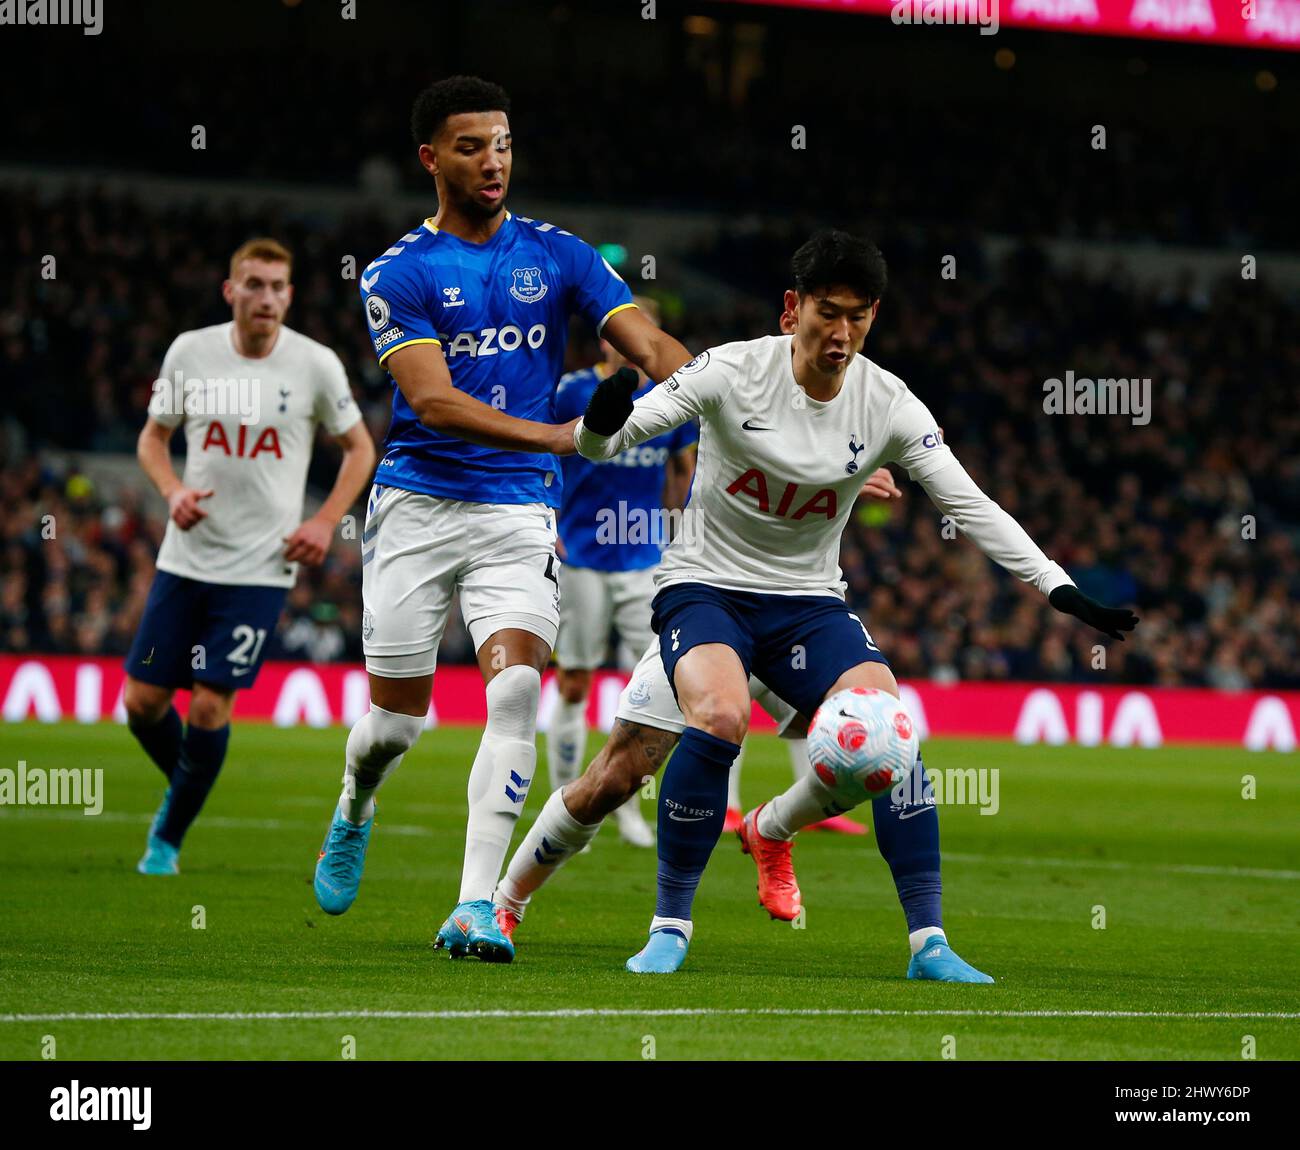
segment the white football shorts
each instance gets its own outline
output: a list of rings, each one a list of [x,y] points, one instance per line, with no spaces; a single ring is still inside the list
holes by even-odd
[[[500,505],[451,500],[375,484],[370,494],[362,550],[363,647],[369,672],[385,677],[415,677],[432,673],[454,595],[459,594],[460,611],[477,650],[494,632],[507,627],[528,630],[554,646],[559,620],[559,572],[554,511],[542,504]]]
[[[685,720],[670,685],[662,662],[657,636],[640,659],[629,682],[620,695],[616,715],[620,719],[679,734],[685,729]],[[786,738],[804,738],[807,730],[795,709],[774,693],[753,675],[749,682],[750,695],[776,722],[779,736]]]
[[[630,650],[634,659],[655,639],[651,626],[651,602],[655,593],[653,567],[630,571],[610,572],[565,565],[561,575],[561,599],[559,633],[555,650],[555,662],[564,670],[590,670],[601,666],[607,657],[611,626],[617,630],[621,644]]]

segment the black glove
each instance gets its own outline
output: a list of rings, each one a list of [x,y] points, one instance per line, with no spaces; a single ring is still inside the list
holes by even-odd
[[[639,385],[638,371],[630,367],[621,367],[597,386],[589,401],[583,417],[584,426],[597,435],[608,437],[619,431],[624,425],[631,414],[634,406],[632,397]]]
[[[1109,607],[1099,603],[1083,593],[1073,584],[1057,586],[1049,595],[1049,602],[1056,610],[1076,617],[1110,637],[1124,641],[1122,632],[1134,630],[1138,622],[1137,616],[1127,608]]]

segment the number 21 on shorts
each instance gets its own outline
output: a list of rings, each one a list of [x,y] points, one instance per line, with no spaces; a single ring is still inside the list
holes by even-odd
[[[266,636],[266,630],[262,628],[255,629],[247,624],[240,624],[233,629],[232,637],[237,644],[227,657],[229,662],[237,665],[232,674],[237,677],[248,673],[256,663]]]

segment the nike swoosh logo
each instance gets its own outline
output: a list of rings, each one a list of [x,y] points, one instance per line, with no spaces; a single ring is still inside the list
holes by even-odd
[[[927,812],[933,810],[933,807],[924,805],[914,808],[901,811],[897,816],[900,821],[908,819]]]
[[[242,669],[232,669],[232,677],[240,677],[250,672],[253,668],[244,668]]]
[[[751,420],[747,419],[742,424],[742,429],[749,431],[771,431],[775,430],[774,428],[755,425],[752,424]]]
[[[670,819],[677,821],[688,822],[701,821],[707,816],[690,817],[680,816],[674,811],[670,810],[669,815]]]

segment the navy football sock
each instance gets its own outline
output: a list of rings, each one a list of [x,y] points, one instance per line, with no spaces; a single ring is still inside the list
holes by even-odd
[[[179,758],[183,735],[183,723],[175,707],[170,705],[161,719],[151,724],[129,723],[129,728],[151,759],[168,778],[172,778]]]
[[[198,814],[220,771],[225,756],[230,734],[229,723],[214,730],[199,728],[191,723],[187,726],[177,767],[171,779],[170,800],[166,816],[157,832],[157,836],[179,849],[186,832]]]
[[[905,802],[901,809],[891,810],[891,793],[873,800],[873,821],[880,853],[889,865],[907,921],[909,932],[925,927],[942,925],[942,888],[937,807],[923,802],[933,794],[919,754],[913,776],[904,787]]]
[[[656,917],[690,920],[693,898],[712,851],[721,835],[725,814],[729,769],[741,747],[697,728],[687,727],[663,773],[658,811],[658,881]]]

